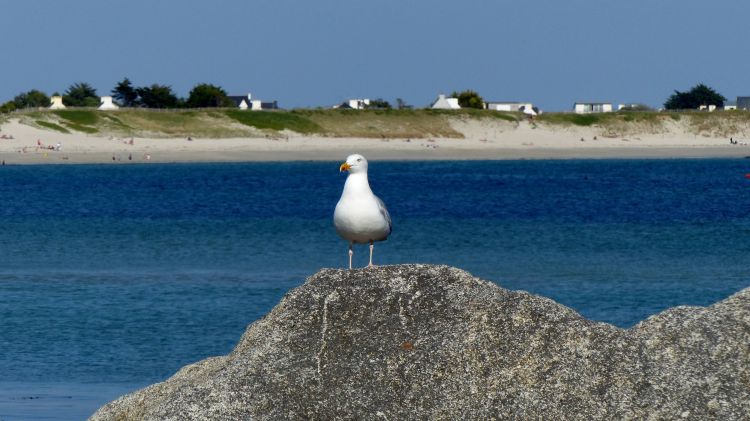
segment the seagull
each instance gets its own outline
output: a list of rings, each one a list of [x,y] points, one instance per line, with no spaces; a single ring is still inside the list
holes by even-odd
[[[368,162],[362,155],[354,154],[347,157],[346,162],[340,166],[340,172],[347,171],[349,172],[339,201],[336,206],[334,213],[334,224],[337,232],[341,237],[349,242],[349,269],[352,270],[353,243],[369,243],[370,254],[368,267],[373,267],[372,258],[375,241],[385,241],[392,231],[391,218],[382,200],[374,195],[369,185],[367,174]]]

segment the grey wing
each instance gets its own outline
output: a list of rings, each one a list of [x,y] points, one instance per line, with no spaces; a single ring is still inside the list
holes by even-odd
[[[376,197],[380,213],[385,219],[387,223],[388,227],[388,234],[389,236],[392,230],[392,223],[390,215],[383,201],[378,197]]]

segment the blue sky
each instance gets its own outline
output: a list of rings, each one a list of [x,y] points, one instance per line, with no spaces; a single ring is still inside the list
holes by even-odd
[[[643,0],[491,1],[420,0],[210,1],[5,0],[0,11],[0,102],[32,88],[61,93],[73,82],[86,81],[104,95],[126,75],[138,86],[158,83],[171,85],[178,94],[185,97],[193,85],[203,82],[218,84],[232,94],[251,92],[259,99],[279,101],[282,107],[328,106],[349,97],[381,97],[393,102],[397,96],[416,106],[425,106],[440,93],[471,88],[488,100],[530,101],[548,110],[567,110],[577,99],[646,104],[659,107],[674,89],[685,90],[703,81],[730,99],[750,93],[750,56],[748,52],[750,1]]]

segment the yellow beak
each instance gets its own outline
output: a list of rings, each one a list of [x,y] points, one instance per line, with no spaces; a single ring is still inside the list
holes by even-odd
[[[340,172],[347,171],[352,167],[347,163],[346,162],[342,164],[341,164],[340,168]]]

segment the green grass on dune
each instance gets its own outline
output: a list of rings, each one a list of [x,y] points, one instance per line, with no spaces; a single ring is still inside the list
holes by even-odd
[[[447,118],[420,110],[381,110],[319,109],[315,110],[301,109],[290,111],[291,114],[305,117],[322,128],[322,132],[327,136],[336,137],[391,138],[419,138],[435,136],[440,137],[462,137],[461,134],[452,129]]]
[[[94,109],[41,110],[13,113],[32,125],[60,132],[76,132],[117,136],[227,138],[234,137],[250,137],[287,130],[302,134],[332,137],[395,138],[425,138],[436,137],[461,139],[463,134],[455,123],[475,120],[489,122],[499,120],[514,125],[527,118],[521,113],[469,109],[451,110],[414,109],[345,110],[328,108],[263,111],[246,111],[226,108],[191,110],[159,110],[126,108],[114,111],[101,111]],[[609,137],[638,133],[663,133],[672,129],[671,123],[678,121],[692,132],[716,136],[741,132],[750,126],[750,113],[739,111],[704,112],[692,111],[622,111],[596,114],[576,114],[568,112],[556,112],[544,113],[534,119],[535,123],[551,127],[560,126],[592,127]]]
[[[101,116],[102,119],[115,128],[124,129],[133,129],[129,125],[125,124],[122,120],[115,116],[110,113],[106,113]]]
[[[67,122],[62,122],[62,124],[68,128],[69,128],[76,131],[91,134],[100,132],[99,131],[99,129],[95,127],[85,126],[85,125]]]
[[[55,110],[51,112],[70,123],[80,125],[92,125],[96,124],[99,120],[99,116],[97,115],[97,111],[91,110]]]
[[[99,117],[96,110],[54,110],[52,113],[62,119],[61,124],[70,129],[80,132],[91,134],[100,132],[97,127],[91,127],[99,123]]]
[[[537,121],[552,124],[572,124],[578,126],[591,126],[602,121],[601,116],[604,114],[584,114],[562,113],[545,113],[537,117]]]
[[[106,127],[101,127],[102,131],[106,131],[128,136],[169,137],[198,137],[215,138],[238,137],[249,135],[251,131],[232,127],[231,120],[221,112],[210,110],[164,110],[142,109],[121,109],[117,111],[102,113],[100,119],[107,122]]]
[[[57,124],[42,120],[35,120],[35,123],[40,126],[43,127],[56,131],[63,133],[69,133],[71,132],[67,129]]]
[[[553,112],[549,113],[545,113],[537,117],[537,121],[545,123],[582,126],[586,127],[591,126],[606,126],[614,124],[620,124],[624,122],[645,123],[653,124],[658,123],[665,118],[673,117],[671,113],[667,113],[652,111],[621,111],[618,112],[582,114]]]
[[[382,109],[374,110],[308,109],[265,111],[246,111],[234,109],[185,110],[156,110],[135,108],[112,111],[102,111],[90,109],[45,110],[24,114],[36,121],[45,121],[48,125],[38,125],[54,130],[67,130],[92,134],[97,133],[112,135],[170,137],[185,136],[217,138],[251,136],[258,135],[253,129],[272,133],[287,130],[303,134],[313,134],[332,137],[408,138],[443,137],[460,139],[463,135],[452,127],[451,122],[455,120],[478,119],[496,119],[514,123],[524,118],[522,114],[482,110]]]
[[[303,115],[294,112],[272,111],[254,111],[232,110],[226,110],[224,115],[242,124],[260,129],[265,129],[278,131],[285,130],[291,130],[295,132],[304,134],[323,133],[323,128]]]

